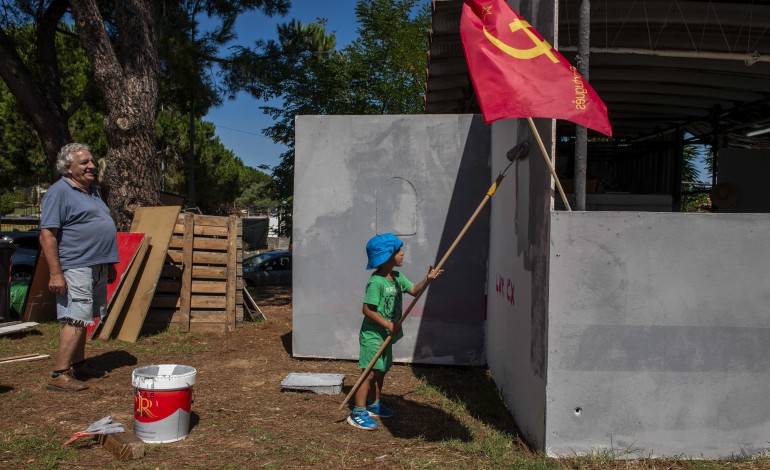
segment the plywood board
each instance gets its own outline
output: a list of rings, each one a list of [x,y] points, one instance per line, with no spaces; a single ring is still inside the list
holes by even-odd
[[[144,234],[140,234],[142,237],[142,242],[137,248],[127,269],[122,277],[122,285],[114,293],[110,300],[107,317],[106,317],[98,334],[98,339],[108,339],[123,313],[123,309],[126,300],[133,289],[135,280],[137,275],[141,270],[149,248],[150,238]]]
[[[141,233],[118,232],[117,239],[119,262],[114,265],[116,272],[116,277],[114,281],[108,284],[107,300],[108,312],[116,292],[120,289],[129,270],[141,246],[145,241],[145,235]],[[87,339],[92,339],[99,328],[102,319],[97,312],[94,312],[94,324],[86,327],[86,335]]]
[[[24,322],[37,322],[54,321],[56,318],[56,296],[48,290],[48,286],[50,278],[50,273],[48,263],[42,250],[40,250],[36,261],[32,279],[30,284],[21,319]]]
[[[115,336],[119,340],[130,342],[136,342],[156,287],[166,256],[169,243],[181,208],[177,206],[164,206],[160,207],[141,207],[135,212],[131,227],[132,232],[146,233],[151,239],[149,243],[149,251],[145,260],[139,279],[134,283],[135,289],[130,299],[126,306],[127,310],[123,321]]]
[[[49,267],[44,252],[40,250],[22,317],[23,321],[52,321],[56,319],[56,296],[47,289],[50,278]],[[132,261],[141,242],[142,234],[129,234],[121,231],[118,235],[118,245],[121,262],[115,265],[119,273],[115,281],[108,285],[108,305],[112,303],[114,294],[123,281],[123,275]],[[98,323],[98,317],[95,317],[95,325],[89,328],[88,335],[89,339],[95,330]]]
[[[40,323],[34,322],[20,322],[15,324],[6,326],[0,327],[0,335],[11,334],[20,332],[28,330],[35,327]]]

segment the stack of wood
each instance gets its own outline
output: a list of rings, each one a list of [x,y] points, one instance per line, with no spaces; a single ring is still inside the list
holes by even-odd
[[[94,328],[89,328],[88,337],[97,336],[101,339],[114,338],[135,343],[141,332],[150,333],[169,328],[176,328],[182,331],[228,331],[242,325],[243,319],[241,220],[235,216],[219,217],[181,213],[178,206],[137,208],[129,233],[119,233],[118,240],[122,259],[117,267],[119,279],[109,286],[109,308],[107,317]],[[41,252],[37,262],[23,317],[23,321],[45,321],[55,319],[56,304],[55,297],[46,289],[49,277],[47,262]]]

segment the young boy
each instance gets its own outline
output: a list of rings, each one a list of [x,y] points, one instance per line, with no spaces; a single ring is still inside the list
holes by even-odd
[[[390,232],[373,237],[368,241],[366,248],[368,259],[367,269],[377,268],[368,281],[362,310],[364,316],[359,337],[360,346],[359,367],[365,370],[388,335],[394,335],[393,339],[385,349],[355,394],[355,406],[347,419],[348,423],[357,428],[367,430],[376,430],[378,426],[371,416],[384,418],[394,416],[394,411],[384,406],[380,400],[385,375],[392,365],[392,345],[403,336],[400,323],[402,312],[402,292],[415,296],[427,286],[428,279],[433,280],[440,276],[443,270],[435,270],[431,267],[427,278],[414,286],[404,275],[393,269],[403,265],[403,242]]]

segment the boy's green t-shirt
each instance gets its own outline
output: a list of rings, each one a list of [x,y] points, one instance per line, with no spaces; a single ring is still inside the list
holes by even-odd
[[[400,321],[402,314],[402,294],[412,288],[413,284],[402,274],[397,271],[392,271],[391,274],[394,280],[392,281],[375,273],[370,278],[367,284],[364,303],[376,306],[378,313],[388,321],[396,322]],[[362,339],[368,338],[375,341],[380,341],[389,335],[387,330],[365,316],[361,328]],[[392,340],[393,344],[404,335],[400,331]]]

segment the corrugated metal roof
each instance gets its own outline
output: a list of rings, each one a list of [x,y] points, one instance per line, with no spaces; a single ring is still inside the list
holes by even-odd
[[[637,139],[678,127],[707,140],[714,126],[718,126],[720,137],[732,147],[770,147],[770,133],[755,137],[746,137],[748,131],[770,127],[770,1],[646,0],[594,0],[591,4],[591,45],[589,81],[607,105],[614,136],[619,139]],[[433,16],[425,99],[425,113],[480,113],[468,75],[458,31],[463,0],[433,0]],[[559,19],[557,47],[567,59],[575,63],[578,33],[578,9],[582,0],[562,0],[558,2]],[[557,133],[561,136],[574,135],[574,124],[559,120]]]

